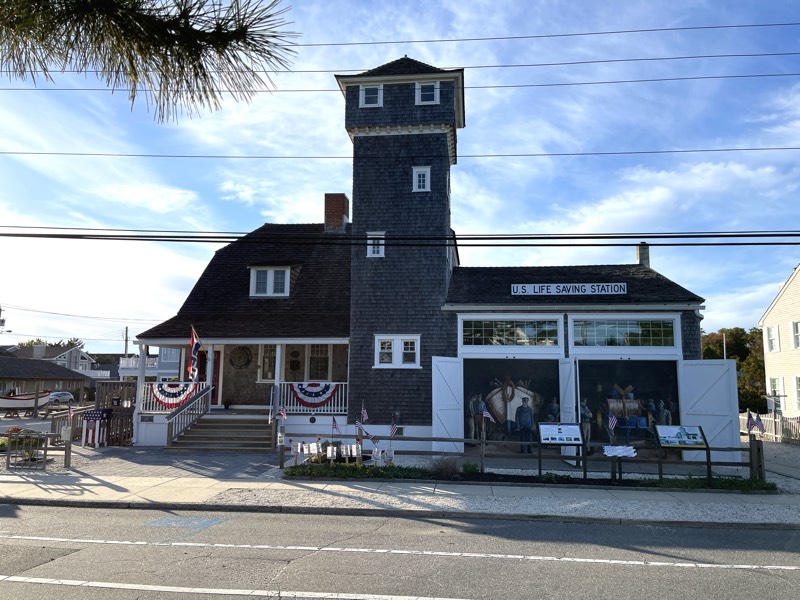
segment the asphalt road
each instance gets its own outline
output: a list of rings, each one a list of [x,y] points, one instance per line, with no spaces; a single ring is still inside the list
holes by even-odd
[[[375,517],[349,517],[223,512],[187,512],[0,505],[0,594],[20,600],[56,598],[60,600],[106,598],[229,598],[241,595],[281,598],[392,599],[405,598],[510,599],[563,598],[632,599],[795,597],[800,586],[800,531],[671,528],[661,527]]]

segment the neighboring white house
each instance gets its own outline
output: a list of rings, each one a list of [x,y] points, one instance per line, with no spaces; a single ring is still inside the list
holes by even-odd
[[[774,408],[775,412],[789,417],[800,416],[800,269],[798,265],[788,279],[781,287],[759,322],[764,338],[764,354],[767,394],[771,397],[768,401],[770,411]]]
[[[164,347],[159,349],[158,356],[148,355],[145,361],[145,376],[148,381],[168,381],[180,378],[181,349]],[[119,364],[119,381],[127,381],[136,380],[139,373],[139,356],[121,357]]]

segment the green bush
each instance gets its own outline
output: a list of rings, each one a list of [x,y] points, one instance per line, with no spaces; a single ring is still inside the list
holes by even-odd
[[[469,462],[465,462],[462,467],[464,473],[471,474],[478,473],[480,469],[478,465]]]

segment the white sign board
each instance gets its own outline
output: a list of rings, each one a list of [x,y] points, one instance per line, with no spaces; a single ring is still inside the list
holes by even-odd
[[[555,295],[623,295],[627,294],[627,283],[618,282],[618,283],[537,283],[538,284],[529,283],[511,284],[511,291],[512,295],[530,295],[534,296]]]
[[[539,422],[539,431],[540,443],[544,445],[555,445],[572,446],[583,445],[580,425],[576,423],[543,423]]]

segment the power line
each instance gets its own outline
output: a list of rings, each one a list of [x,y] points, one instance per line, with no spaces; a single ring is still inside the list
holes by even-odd
[[[297,43],[292,45],[298,47],[334,47],[385,45],[439,43],[502,41],[580,37],[630,34],[693,31],[756,28],[793,27],[800,25],[800,21],[781,23],[748,24],[736,25],[715,25],[660,28],[650,28],[586,32],[579,32],[548,34],[541,34],[518,36],[497,36],[466,38],[389,41],[381,41],[334,43]]]
[[[49,311],[40,310],[3,303],[6,308],[12,308],[21,311],[65,317],[86,319],[98,321],[106,321],[128,323],[126,322],[141,323],[156,323],[161,321],[154,319],[117,318],[113,317],[103,317],[83,315],[79,315]]]
[[[463,90],[519,89],[534,88],[590,86],[691,81],[766,78],[797,77],[800,73],[761,73],[755,74],[716,75],[670,77],[572,82],[497,84],[470,86],[464,86]],[[159,93],[161,89],[139,88],[117,88],[101,87],[93,88],[15,87],[0,88],[0,92],[104,92],[111,93],[136,91],[138,93]],[[340,93],[340,89],[261,89],[252,91],[259,93],[279,94],[284,93]],[[241,93],[246,90],[230,89],[218,89],[219,93]]]
[[[352,160],[353,156],[333,155],[297,155],[293,156],[281,155],[243,155],[138,153],[43,151],[17,151],[1,150],[0,155],[33,156],[64,156],[110,158],[144,158],[189,159],[246,160],[339,160],[343,159]],[[753,152],[778,151],[798,151],[800,147],[788,146],[768,147],[710,148],[655,150],[631,150],[609,151],[521,153],[471,154],[459,154],[459,159],[482,158],[527,158],[562,157],[588,157],[640,155]]]

